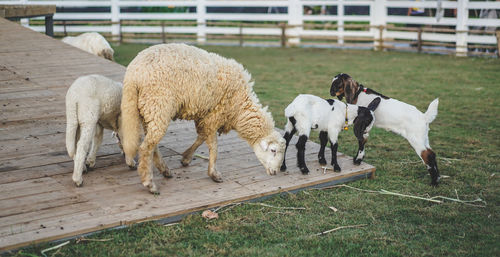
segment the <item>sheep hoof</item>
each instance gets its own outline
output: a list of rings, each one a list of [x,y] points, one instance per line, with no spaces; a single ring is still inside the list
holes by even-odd
[[[335,164],[334,167],[334,172],[341,172],[341,169],[339,165],[337,164]]]
[[[214,172],[211,176],[210,174],[211,179],[215,182],[219,183],[223,182],[223,180],[221,174],[218,172]]]
[[[170,170],[168,169],[164,170],[166,171],[161,172],[164,177],[167,178],[172,178],[173,176]]]
[[[76,187],[82,187],[83,185],[83,180],[79,180],[81,181],[74,181]]]
[[[182,166],[186,167],[187,166],[190,164],[191,160],[186,159],[182,159],[181,162]]]
[[[300,168],[300,169],[303,175],[305,175],[309,174],[309,169],[307,167],[304,167]]]
[[[159,195],[160,193],[155,184],[153,183],[149,184],[148,186],[150,193],[152,193],[154,195]]]

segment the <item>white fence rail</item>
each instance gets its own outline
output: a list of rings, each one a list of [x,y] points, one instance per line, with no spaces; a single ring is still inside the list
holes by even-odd
[[[487,27],[497,29],[500,25],[499,15],[480,18],[473,14],[485,9],[495,10],[500,14],[500,2],[459,0],[455,1],[443,0],[409,1],[387,0],[332,0],[328,1],[298,0],[274,0],[270,1],[258,0],[197,0],[175,1],[165,0],[135,1],[123,0],[63,1],[25,0],[12,0],[10,1],[0,1],[0,4],[48,4],[57,6],[59,11],[54,15],[54,20],[75,21],[108,21],[108,25],[76,25],[68,26],[56,25],[53,31],[57,33],[78,33],[92,31],[107,33],[116,38],[123,33],[163,33],[183,35],[189,34],[194,36],[199,43],[204,43],[212,35],[281,36],[283,32],[281,28],[219,26],[208,24],[215,21],[239,21],[270,24],[283,23],[288,25],[286,31],[287,43],[291,45],[303,44],[304,38],[311,37],[335,37],[338,45],[344,45],[344,39],[352,38],[365,39],[375,47],[379,47],[388,41],[413,41],[417,40],[441,42],[453,44],[457,55],[466,55],[470,45],[487,45],[498,44],[494,33],[480,33]],[[155,25],[125,25],[124,21],[192,21],[194,25],[159,26]],[[246,7],[260,8],[268,11],[248,13],[229,13],[214,9],[225,7],[241,8]],[[414,25],[428,27],[453,29],[455,32],[432,31],[400,30],[396,29]],[[154,7],[176,8],[184,11],[168,12],[141,12],[141,9]],[[425,9],[425,16],[407,16],[409,8]],[[311,28],[308,24],[334,24],[335,28],[325,29]],[[370,24],[370,29],[352,29],[345,24]],[[44,25],[28,25],[36,31],[44,31]],[[361,8],[364,12],[352,13],[353,7]],[[314,10],[321,9],[320,13],[308,12]]]

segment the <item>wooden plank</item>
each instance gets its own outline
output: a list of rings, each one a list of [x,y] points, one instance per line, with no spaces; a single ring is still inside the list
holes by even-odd
[[[4,10],[4,14],[0,17],[9,18],[20,18],[25,17],[42,16],[50,14],[54,14],[56,11],[56,5],[0,5],[0,10]]]

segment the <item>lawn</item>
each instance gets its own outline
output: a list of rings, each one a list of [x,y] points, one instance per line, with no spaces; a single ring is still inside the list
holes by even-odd
[[[365,161],[377,167],[375,179],[352,182],[349,186],[367,190],[384,190],[422,197],[442,196],[464,200],[482,199],[473,205],[447,200],[440,204],[422,200],[360,191],[344,187],[319,190],[310,189],[294,194],[283,194],[261,202],[278,207],[302,207],[306,209],[272,208],[254,204],[244,204],[220,210],[219,219],[206,220],[198,213],[186,217],[178,224],[166,226],[150,222],[95,234],[80,242],[73,240],[68,245],[47,253],[59,256],[255,256],[500,256],[500,139],[498,135],[500,106],[496,101],[500,96],[500,59],[472,58],[410,53],[323,49],[287,48],[251,48],[206,46],[207,50],[237,60],[247,68],[255,80],[254,90],[263,104],[269,105],[278,127],[283,128],[285,121],[282,110],[301,92],[328,98],[332,77],[341,72],[347,73],[364,85],[384,94],[416,106],[419,110],[424,111],[432,100],[439,97],[439,113],[429,132],[430,143],[437,155],[440,173],[447,176],[437,188],[429,186],[430,178],[423,164],[404,138],[374,127],[367,144]],[[115,47],[116,62],[126,65],[147,45],[125,45]],[[357,148],[355,137],[350,130],[339,137],[339,151],[353,156]],[[15,256],[41,255],[40,251],[56,244],[38,244],[18,251]],[[321,236],[314,235],[339,226],[364,225],[357,227],[341,229]]]

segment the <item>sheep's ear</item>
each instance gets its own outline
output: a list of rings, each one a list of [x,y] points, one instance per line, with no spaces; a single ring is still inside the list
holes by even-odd
[[[378,106],[381,101],[381,98],[379,97],[375,98],[367,107],[367,108],[372,111],[376,111],[375,110]]]
[[[260,145],[263,151],[267,151],[269,146],[268,142],[265,141],[267,140],[262,140],[260,143]]]

